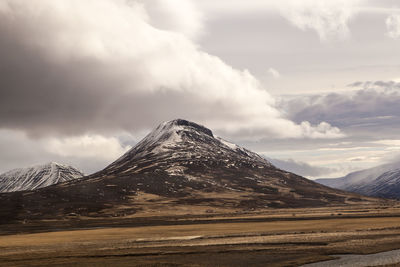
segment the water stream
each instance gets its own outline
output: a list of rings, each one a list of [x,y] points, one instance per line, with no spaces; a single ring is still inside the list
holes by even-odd
[[[373,254],[363,255],[349,254],[351,255],[331,255],[340,258],[337,259],[309,264],[303,265],[303,267],[339,267],[337,266],[346,267],[348,266],[355,267],[376,266],[400,263],[400,250],[395,250]]]

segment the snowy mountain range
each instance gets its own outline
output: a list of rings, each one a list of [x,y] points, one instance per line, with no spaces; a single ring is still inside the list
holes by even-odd
[[[42,165],[38,165],[25,168],[21,168],[12,170],[2,174],[0,174],[0,192],[9,192],[31,190],[41,188],[55,184],[68,181],[79,178],[83,177],[85,175],[80,171],[73,167],[52,162]]]
[[[7,222],[11,220],[51,218],[63,218],[71,213],[86,216],[109,216],[116,217],[134,214],[177,214],[217,212],[234,212],[286,207],[315,207],[332,205],[374,203],[378,200],[329,188],[302,177],[275,167],[268,161],[255,153],[215,136],[210,129],[190,121],[178,119],[160,125],[129,151],[103,170],[83,178],[29,192],[20,192],[0,194],[0,220]],[[11,215],[10,210],[15,211]]]
[[[329,179],[318,179],[314,181],[330,187],[361,194],[369,196],[400,199],[400,162],[394,162],[396,163],[385,164],[372,168],[350,173],[344,177]]]

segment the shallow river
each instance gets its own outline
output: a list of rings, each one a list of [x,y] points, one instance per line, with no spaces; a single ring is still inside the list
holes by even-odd
[[[335,256],[340,257],[340,259],[333,260],[320,262],[316,263],[303,265],[305,267],[333,267],[343,266],[343,267],[347,266],[356,267],[373,266],[386,265],[391,264],[400,263],[400,249],[396,250],[379,253],[374,254],[362,255],[332,255]]]

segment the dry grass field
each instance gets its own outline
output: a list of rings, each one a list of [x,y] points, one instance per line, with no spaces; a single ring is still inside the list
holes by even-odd
[[[144,218],[131,218],[123,223],[119,218],[112,221],[97,222],[97,226],[89,225],[85,227],[85,219],[72,219],[76,222],[81,221],[75,227],[55,221],[41,223],[60,227],[49,232],[44,229],[35,229],[35,224],[3,225],[0,240],[0,266],[7,266],[172,266],[294,266],[317,261],[330,259],[337,254],[365,254],[400,249],[400,207],[347,207],[308,209],[287,209],[232,215],[223,214],[204,217],[177,216],[171,224],[171,218],[153,220],[149,218],[150,225],[145,227]]]

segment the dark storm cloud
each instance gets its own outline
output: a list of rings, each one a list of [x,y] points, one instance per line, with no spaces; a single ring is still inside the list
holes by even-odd
[[[124,131],[138,131],[155,127],[159,122],[182,117],[199,122],[233,135],[252,134],[259,136],[330,138],[341,136],[340,130],[318,122],[315,127],[307,123],[296,124],[285,118],[274,106],[274,100],[269,93],[262,89],[258,81],[247,71],[236,70],[215,57],[201,51],[197,45],[184,35],[194,36],[199,27],[190,15],[176,9],[180,1],[170,1],[166,8],[170,17],[174,15],[184,18],[177,19],[173,26],[177,32],[154,29],[146,9],[152,7],[139,1],[113,0],[82,1],[74,0],[66,2],[43,0],[33,3],[20,0],[7,0],[0,7],[0,77],[0,128],[19,129],[36,136],[53,135],[77,135],[89,132],[102,133]],[[184,26],[189,19],[194,27],[179,27],[179,22]],[[195,12],[187,2],[185,11]]]
[[[14,45],[5,48],[4,42],[10,40],[12,36],[0,39],[0,74],[2,78],[0,82],[0,127],[11,128],[20,128],[26,130],[30,133],[40,135],[52,133],[77,134],[90,130],[104,131],[109,128],[116,130],[148,127],[152,128],[161,120],[174,118],[197,104],[191,94],[182,94],[175,92],[153,94],[144,92],[132,93],[123,90],[127,85],[123,76],[118,79],[110,76],[110,68],[101,62],[90,59],[71,60],[61,65],[47,60],[45,56],[39,51],[33,51]],[[218,107],[207,106],[211,112]],[[135,84],[130,84],[131,89],[135,89]],[[200,114],[206,110],[197,110]],[[169,108],[172,102],[174,109]]]
[[[20,47],[16,44],[10,44],[13,48],[7,46],[4,41],[12,40],[12,36],[6,36],[0,39],[0,55],[2,59],[0,65],[0,74],[2,78],[0,82],[0,121],[1,127],[30,129],[31,133],[40,133],[57,130],[72,132],[85,125],[89,128],[91,124],[97,123],[90,120],[94,115],[99,114],[112,96],[107,90],[112,90],[111,84],[107,84],[101,77],[107,73],[94,63],[76,61],[62,66],[46,61],[45,57],[38,51],[32,51]],[[87,90],[87,83],[91,83],[95,90]]]

